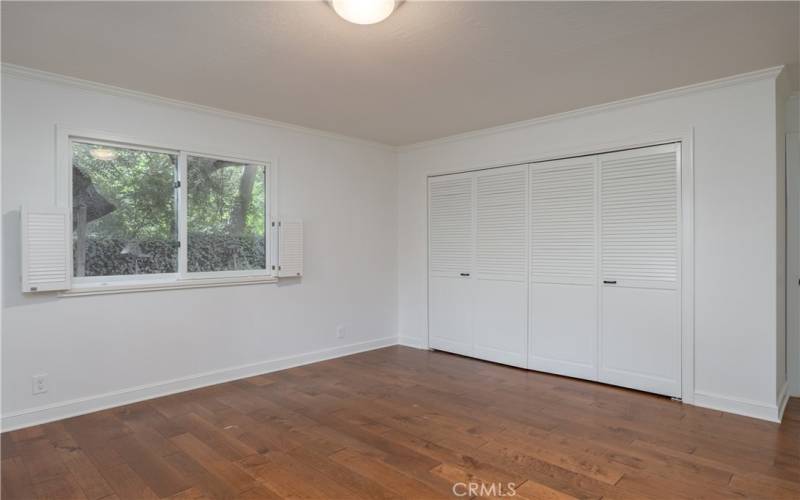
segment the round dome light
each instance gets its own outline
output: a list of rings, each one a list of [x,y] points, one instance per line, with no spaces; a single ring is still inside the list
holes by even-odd
[[[336,13],[346,20],[353,23],[362,25],[373,24],[380,22],[387,18],[394,10],[396,6],[395,0],[331,0],[332,6]]]
[[[90,155],[94,158],[101,161],[111,161],[115,159],[117,155],[116,151],[107,148],[99,147],[95,147],[90,151]]]

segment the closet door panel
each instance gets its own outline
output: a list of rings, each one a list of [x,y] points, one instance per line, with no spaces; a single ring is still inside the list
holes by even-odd
[[[604,307],[603,322],[603,362],[601,376],[603,382],[679,397],[680,393],[676,384],[679,380],[679,364],[675,365],[676,350],[680,345],[675,343],[675,335],[679,330],[679,300],[674,290],[620,287],[608,287],[603,294]]]
[[[429,284],[429,343],[432,348],[469,356],[473,356],[473,312],[472,307],[473,295],[472,284],[469,279],[463,279],[443,277],[431,277]]]
[[[597,378],[597,275],[596,158],[586,157],[533,164],[530,168],[530,213],[531,227],[530,322],[528,362],[530,368],[593,380]]]
[[[527,166],[515,166],[476,172],[476,265],[473,309],[475,344],[475,355],[484,359],[520,366],[526,366],[527,296],[526,280],[528,255],[527,218]]]
[[[681,363],[679,250],[680,246],[680,149],[678,145],[667,145],[600,155],[601,254],[602,298],[600,345],[600,381],[677,397],[681,394],[680,383]]]
[[[565,284],[531,283],[531,301],[534,311],[531,318],[532,343],[530,355],[530,368],[543,371],[593,380],[597,377],[596,367],[597,349],[597,297],[594,286]]]
[[[527,327],[527,290],[524,282],[506,281],[479,281],[475,291],[474,325],[475,337],[475,356],[482,359],[522,367],[526,366],[525,350],[526,346],[525,334]]]
[[[429,341],[430,347],[466,355],[472,355],[474,342],[472,313],[473,289],[472,277],[474,266],[475,241],[474,220],[475,202],[474,173],[465,173],[429,178]]]

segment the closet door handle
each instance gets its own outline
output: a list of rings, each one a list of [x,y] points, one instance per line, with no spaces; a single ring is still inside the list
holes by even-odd
[[[615,280],[604,280],[603,283],[606,284],[617,284],[617,281]]]
[[[470,273],[460,273],[460,276],[465,277],[469,277],[470,275]]]

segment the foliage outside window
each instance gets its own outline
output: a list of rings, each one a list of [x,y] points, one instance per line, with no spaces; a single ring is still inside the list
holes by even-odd
[[[72,171],[73,227],[73,255],[74,277],[178,273],[178,224],[175,199],[175,186],[177,171],[177,154],[141,150],[78,142],[74,142]]]
[[[86,278],[203,273],[238,274],[267,273],[267,178],[265,165],[231,161],[203,156],[79,140],[72,140],[73,272],[76,278]],[[182,253],[180,237],[182,223],[186,241],[186,251]],[[181,179],[179,172],[185,172],[186,179]]]
[[[265,169],[263,165],[244,164],[197,156],[188,156],[188,202],[187,207],[188,229],[188,272],[236,271],[266,268]]]

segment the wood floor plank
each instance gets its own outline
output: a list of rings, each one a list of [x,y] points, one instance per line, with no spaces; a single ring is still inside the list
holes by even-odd
[[[145,483],[159,496],[170,496],[187,489],[191,486],[182,475],[169,464],[164,459],[159,453],[160,449],[150,449],[132,435],[116,439],[112,444],[117,452]]]
[[[86,497],[90,500],[97,500],[108,497],[114,493],[110,486],[95,467],[92,462],[80,448],[59,448],[59,453],[63,461]]]
[[[66,475],[68,471],[55,447],[49,440],[42,438],[38,438],[19,443],[20,447],[20,454],[28,470],[29,475],[34,483],[43,482],[61,476]]]
[[[202,492],[204,496],[214,499],[229,499],[236,498],[240,492],[232,485],[228,483],[201,465],[185,453],[181,451],[163,458],[184,476],[193,485],[192,489]]]
[[[168,498],[171,500],[212,500],[212,497],[207,496],[201,489],[196,487],[192,487]]]
[[[325,492],[304,481],[288,467],[280,457],[285,452],[277,451],[273,451],[245,458],[239,462],[248,472],[259,479],[267,488],[283,498],[304,499],[318,499],[325,498]]]
[[[32,481],[21,457],[12,457],[3,460],[0,464],[0,472],[2,487],[2,498],[32,499],[36,496]]]
[[[800,498],[800,476],[795,476],[796,481],[777,480],[757,473],[746,473],[744,474],[735,474],[731,480],[730,485],[733,490],[750,498],[767,499],[772,499],[776,500],[783,499],[787,500],[792,499],[796,500]]]
[[[296,482],[301,482],[317,491],[323,492],[324,495],[330,498],[349,498],[357,494],[357,491],[353,491],[339,481],[339,477],[334,477],[322,475],[319,471],[310,464],[294,457],[297,456],[289,453],[279,452],[274,452],[269,455],[268,459],[273,465],[278,467],[282,470],[289,470],[295,478]]]
[[[320,454],[316,453],[311,448],[299,447],[287,453],[298,462],[303,463],[307,465],[329,480],[333,480],[341,484],[350,491],[348,497],[363,495],[374,500],[384,500],[397,499],[401,498],[379,483],[360,475]]]
[[[383,485],[393,491],[398,495],[404,498],[448,498],[448,491],[437,491],[413,475],[406,475],[374,458],[349,449],[345,449],[332,455],[332,459],[355,472]]]
[[[262,484],[260,483],[252,488],[238,494],[237,496],[237,500],[280,500],[282,497]]]
[[[122,463],[99,469],[101,474],[112,488],[120,499],[133,499],[150,500],[159,498],[137,474],[126,464]]]
[[[219,454],[230,460],[234,461],[256,453],[257,450],[238,440],[232,432],[215,426],[195,413],[190,413],[177,418],[181,426],[204,443],[211,447]]]
[[[616,484],[623,475],[623,471],[604,466],[588,457],[577,456],[566,450],[557,451],[547,447],[538,446],[532,443],[528,445],[505,438],[501,438],[488,442],[481,448],[506,456],[513,456],[528,455],[570,471],[577,473],[611,485]]]
[[[719,498],[800,499],[800,399],[790,399],[782,425],[682,404],[658,396],[436,352],[390,347],[199,389],[2,434],[2,499],[72,498],[98,500],[143,500],[161,498],[188,500],[303,498],[310,499],[347,499],[454,498],[454,484],[477,487],[475,496],[492,497],[514,485],[517,499],[558,500],[597,498],[622,500]]]
[[[70,475],[61,475],[41,482],[37,482],[34,486],[39,500],[86,500],[87,498],[81,489]]]
[[[515,488],[515,498],[527,500],[577,500],[576,498],[543,485],[531,480],[529,480]]]
[[[230,461],[211,448],[192,434],[187,433],[170,438],[181,450],[211,473],[218,477],[233,488],[237,493],[252,488],[255,484],[255,478],[249,474],[237,464]]]

